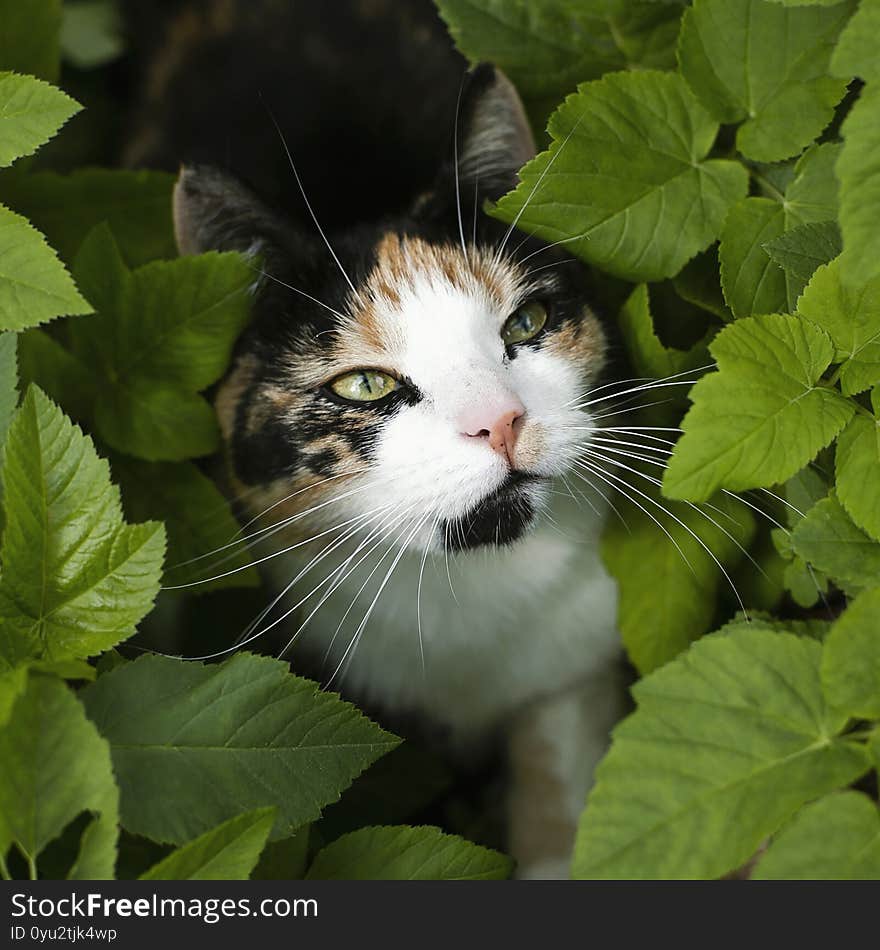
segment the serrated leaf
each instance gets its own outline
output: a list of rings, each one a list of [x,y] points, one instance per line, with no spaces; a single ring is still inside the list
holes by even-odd
[[[838,439],[835,461],[836,465],[836,489],[838,498],[854,522],[875,540],[880,541],[880,421],[865,414],[857,414],[849,423]]]
[[[795,177],[785,190],[785,203],[787,214],[787,227],[837,219],[839,207],[839,183],[835,173],[835,166],[841,151],[840,143],[823,143],[809,147],[795,164]]]
[[[687,351],[665,346],[656,334],[650,307],[649,289],[644,283],[635,288],[620,311],[618,322],[627,352],[637,374],[649,378],[664,378],[697,368],[706,363],[707,351],[705,341],[700,341]]]
[[[175,177],[165,172],[94,169],[79,169],[67,175],[50,172],[4,175],[0,180],[0,198],[39,228],[66,263],[72,264],[84,240],[94,228],[105,221],[110,227],[125,261],[131,267],[138,267],[158,258],[175,258],[177,254],[171,215],[171,198]]]
[[[816,384],[833,358],[833,345],[823,330],[793,316],[771,315],[744,319],[723,329],[709,347],[719,370],[702,378],[691,391],[692,406],[682,424],[684,434],[677,444],[663,479],[664,493],[672,498],[702,501],[722,487],[735,491],[773,485],[792,477],[838,434],[854,412],[854,405],[837,391]]]
[[[51,677],[31,676],[25,691],[17,699],[8,722],[0,731],[0,759],[5,765],[0,771],[0,857],[14,844],[37,867],[40,854],[83,810],[93,816],[82,836],[79,853],[67,877],[74,879],[112,879],[116,855],[118,800],[107,743],[87,719],[80,704],[63,682]]]
[[[721,495],[707,509],[667,502],[661,505],[675,516],[664,516],[659,507],[646,504],[652,515],[662,523],[663,529],[647,514],[630,507],[622,509],[620,518],[609,518],[602,540],[602,557],[617,583],[619,593],[618,624],[628,655],[641,674],[646,674],[674,658],[693,641],[711,628],[719,587],[727,582],[718,563],[728,568],[737,561],[754,534],[754,521],[747,507]]]
[[[840,375],[841,387],[844,393],[850,395],[860,392],[880,382],[880,275],[858,287],[848,286],[842,278],[843,258],[838,258],[816,270],[797,303],[799,313],[828,332],[835,346],[834,361],[843,363]]]
[[[0,72],[0,168],[11,165],[18,158],[32,154],[56,134],[61,127],[74,115],[82,109],[80,105],[56,87],[30,76]]]
[[[4,468],[6,523],[0,554],[3,570],[0,582],[0,627],[5,627],[0,650],[10,664],[33,655],[55,660],[92,656],[131,636],[139,620],[148,612],[158,591],[164,550],[164,532],[160,524],[129,525],[123,524],[118,490],[110,483],[108,464],[99,459],[92,444],[38,389],[30,388],[9,430]]]
[[[731,208],[724,223],[719,250],[721,281],[725,300],[736,318],[785,311],[787,302],[787,286],[785,273],[770,257],[764,249],[764,244],[782,235],[785,229],[785,211],[783,205],[768,198],[752,197],[741,200]]]
[[[566,248],[614,275],[635,281],[658,280],[676,275],[690,258],[710,245],[717,236],[729,205],[746,193],[747,173],[739,163],[706,158],[718,128],[678,75],[648,71],[611,74],[580,87],[578,93],[568,97],[550,119],[551,148],[523,167],[519,186],[499,201],[495,214],[548,241],[564,241]]]
[[[787,301],[789,309],[794,309],[803,290],[818,267],[829,262],[840,254],[843,246],[839,226],[833,221],[800,225],[765,243],[763,247],[770,258],[784,270],[787,278]]]
[[[519,90],[537,119],[546,114],[580,82],[600,76],[607,71],[637,65],[662,68],[674,67],[674,54],[680,11],[625,0],[439,0],[437,5],[457,45],[472,62],[489,61],[503,69]]]
[[[28,0],[24,3],[20,0],[0,0],[0,68],[37,76],[48,81],[57,80],[60,65],[59,48],[59,38],[61,22],[61,0]]]
[[[234,817],[179,848],[140,876],[139,880],[247,880],[258,861],[274,822],[276,809],[269,806]]]
[[[93,311],[87,302],[78,292],[70,276],[40,233],[31,226],[27,220],[0,205],[0,330],[19,330],[38,325],[61,315],[87,315]]]
[[[75,3],[68,3],[64,6],[60,41],[64,59],[80,69],[93,69],[113,61],[121,56],[125,48],[120,12],[114,0],[79,0]]]
[[[472,843],[458,836],[443,833],[440,829],[432,827],[385,826],[365,828],[342,836],[318,853],[306,876],[308,880],[497,880],[509,878],[513,868],[513,861],[504,855]]]
[[[853,593],[877,585],[880,580],[880,545],[869,537],[854,524],[836,498],[832,495],[813,506],[791,533],[791,545],[798,555],[827,575],[846,591]]]
[[[834,44],[853,7],[847,2],[830,7],[791,9],[761,0],[697,0],[684,15],[679,43],[679,62],[682,74],[701,101],[721,123],[742,123],[737,132],[737,147],[746,156],[757,161],[776,162],[797,154],[818,136],[833,117],[834,108],[844,94],[847,82],[828,75],[828,64]]]
[[[278,813],[272,838],[283,838],[318,816],[369,764],[394,747],[399,741],[331,694],[319,692],[315,684],[290,674],[286,663],[242,653],[218,666],[154,656],[144,657],[103,675],[82,694],[90,716],[111,744],[114,766],[122,794],[122,821],[127,830],[162,842],[182,843],[245,810],[276,804]],[[166,792],[169,787],[176,789],[172,808]]]
[[[851,109],[841,129],[845,142],[835,169],[840,183],[840,223],[844,241],[841,275],[843,281],[857,289],[859,285],[880,278],[880,236],[876,225],[880,211],[880,81],[864,86],[858,100]]]
[[[876,0],[860,0],[859,7],[842,32],[831,59],[831,74],[847,79],[857,76],[864,80],[880,80],[880,59],[877,54],[877,39],[880,34],[880,2]]]
[[[118,451],[150,461],[178,461],[211,453],[219,444],[219,429],[213,409],[199,392],[215,382],[226,369],[235,340],[248,319],[253,271],[238,254],[209,254],[166,262],[155,262],[132,272],[127,269],[108,228],[100,225],[83,245],[74,268],[78,278],[99,312],[87,321],[72,321],[68,333],[71,354],[93,376],[92,422],[99,435]]]
[[[165,522],[168,539],[168,550],[164,580],[166,586],[192,584],[191,592],[196,594],[232,586],[258,586],[259,578],[251,563],[246,544],[232,544],[242,538],[242,531],[226,500],[211,480],[190,463],[149,463],[123,456],[111,458],[114,479],[120,487],[126,516],[133,521],[156,520]],[[208,582],[204,580],[218,574],[227,575]],[[214,558],[204,556],[216,551]]]
[[[864,750],[837,737],[846,720],[826,707],[818,675],[822,646],[815,641],[761,628],[756,622],[751,629],[707,637],[694,644],[686,654],[640,681],[632,690],[638,709],[614,730],[612,748],[597,769],[596,782],[583,815],[575,847],[573,876],[581,878],[717,878],[749,860],[765,837],[775,832],[802,804],[857,778],[868,767]]]
[[[866,796],[854,791],[843,791],[828,796],[803,808],[772,842],[751,876],[755,880],[880,880],[880,815],[875,804]]]
[[[880,719],[880,605],[880,586],[858,595],[834,624],[827,638],[822,663],[822,683],[829,704],[854,718]]]

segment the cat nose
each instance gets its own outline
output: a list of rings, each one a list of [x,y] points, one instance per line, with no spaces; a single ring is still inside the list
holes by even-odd
[[[520,433],[522,420],[526,410],[518,400],[510,399],[502,406],[489,407],[473,412],[463,420],[463,433],[469,437],[487,439],[490,448],[508,462],[509,466],[514,467],[514,455],[516,443]]]

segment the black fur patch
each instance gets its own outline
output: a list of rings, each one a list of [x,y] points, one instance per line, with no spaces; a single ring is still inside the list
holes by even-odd
[[[513,543],[522,536],[535,517],[535,509],[525,486],[536,479],[521,472],[511,472],[505,482],[494,492],[482,500],[472,511],[462,518],[441,523],[440,532],[450,551],[469,550],[486,544],[505,545]]]

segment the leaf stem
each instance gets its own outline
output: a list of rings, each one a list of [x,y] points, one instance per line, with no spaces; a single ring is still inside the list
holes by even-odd
[[[0,855],[0,878],[8,881],[12,880],[12,878],[5,860],[5,856]]]
[[[748,169],[750,176],[768,196],[779,202],[780,204],[784,204],[785,200],[784,194],[777,189],[774,185],[749,164]]]

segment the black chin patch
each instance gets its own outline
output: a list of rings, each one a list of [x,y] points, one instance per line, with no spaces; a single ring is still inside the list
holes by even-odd
[[[520,472],[511,472],[503,484],[494,492],[485,498],[470,512],[461,518],[443,522],[439,526],[447,549],[451,551],[464,551],[488,544],[500,546],[510,544],[521,537],[534,519],[536,512],[525,486],[535,478]]]

